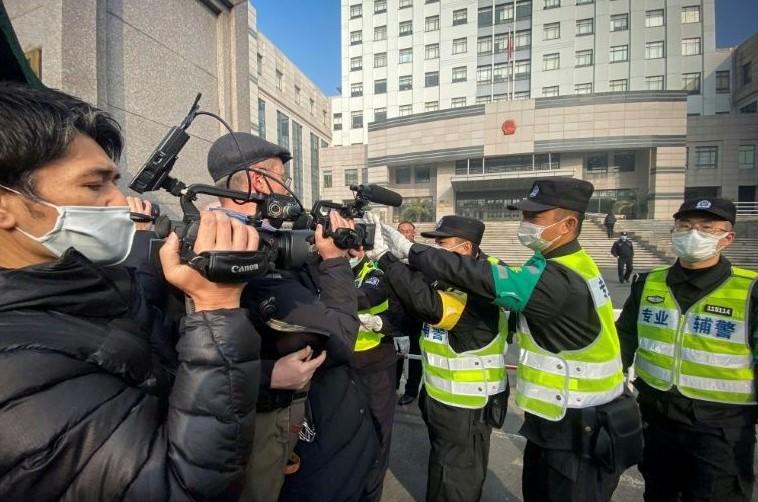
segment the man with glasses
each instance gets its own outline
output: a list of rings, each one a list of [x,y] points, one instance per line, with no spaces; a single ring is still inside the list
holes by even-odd
[[[723,199],[687,199],[674,216],[675,221],[671,236],[673,249],[678,258],[674,265],[643,274],[632,285],[631,293],[617,322],[625,369],[634,363],[639,402],[644,424],[645,449],[639,469],[645,478],[645,501],[693,500],[714,501],[751,501],[757,411],[755,383],[756,343],[758,336],[758,273],[735,267],[720,253],[734,241],[735,205]]]

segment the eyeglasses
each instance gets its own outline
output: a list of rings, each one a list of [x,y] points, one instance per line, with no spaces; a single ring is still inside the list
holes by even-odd
[[[693,223],[686,221],[678,221],[674,223],[673,231],[684,231],[697,230],[706,233],[715,235],[715,234],[732,232],[731,230],[718,226],[714,225],[710,223]]]

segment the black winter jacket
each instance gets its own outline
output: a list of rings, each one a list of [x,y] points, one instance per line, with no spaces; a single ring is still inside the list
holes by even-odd
[[[168,378],[151,350],[148,309],[133,275],[121,266],[100,270],[72,249],[55,263],[0,272],[0,501],[29,500],[236,500],[242,485],[252,442],[254,412],[259,382],[259,340],[242,309],[194,313],[183,319],[177,349],[179,364],[174,379]]]

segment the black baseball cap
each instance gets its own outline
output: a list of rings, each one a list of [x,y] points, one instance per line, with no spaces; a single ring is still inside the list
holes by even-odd
[[[578,179],[566,177],[550,177],[552,178],[536,179],[527,197],[508,206],[508,209],[535,212],[541,212],[556,208],[560,208],[585,213],[590,199],[594,190],[592,183]]]
[[[677,212],[673,215],[674,219],[678,219],[689,213],[703,213],[712,215],[722,220],[728,221],[733,224],[736,222],[736,208],[732,202],[721,198],[692,198],[684,201]]]
[[[222,136],[215,141],[208,152],[207,163],[208,170],[214,181],[218,181],[242,169],[267,159],[274,158],[280,158],[284,164],[293,157],[288,150],[280,146],[248,133],[239,132]]]
[[[437,224],[434,231],[426,232],[422,232],[421,236],[427,238],[442,238],[455,237],[470,241],[479,247],[484,233],[485,227],[484,223],[475,219],[461,216],[449,215],[441,218]]]

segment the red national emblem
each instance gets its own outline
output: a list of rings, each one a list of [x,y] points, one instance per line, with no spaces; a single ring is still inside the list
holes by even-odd
[[[512,135],[515,133],[516,129],[516,125],[514,120],[509,120],[504,121],[501,128],[501,129],[504,135]]]

